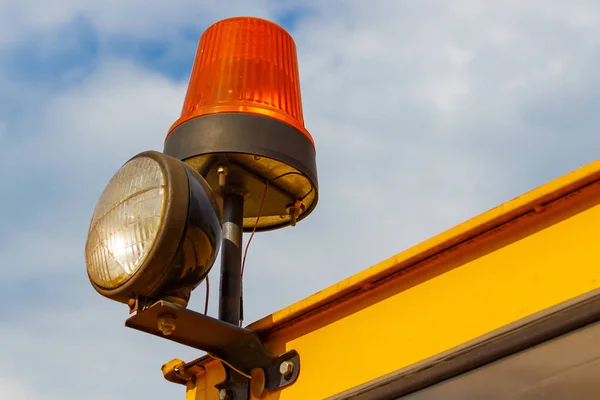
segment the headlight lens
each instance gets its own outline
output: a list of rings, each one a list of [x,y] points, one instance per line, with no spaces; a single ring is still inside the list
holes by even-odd
[[[159,163],[148,157],[137,157],[125,164],[112,178],[102,194],[96,206],[90,225],[86,247],[86,262],[90,278],[96,285],[108,289],[114,289],[130,279],[144,263],[154,245],[163,224],[168,194],[165,175]]]

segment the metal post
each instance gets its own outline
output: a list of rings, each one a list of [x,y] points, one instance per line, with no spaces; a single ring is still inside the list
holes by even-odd
[[[223,200],[223,236],[221,248],[221,266],[220,285],[219,308],[219,319],[238,326],[240,322],[241,312],[241,297],[242,293],[241,276],[242,249],[243,219],[244,198],[238,194],[225,194]]]

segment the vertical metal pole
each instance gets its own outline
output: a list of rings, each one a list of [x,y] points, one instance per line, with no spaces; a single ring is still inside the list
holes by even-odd
[[[244,198],[238,194],[225,194],[223,200],[223,236],[221,248],[221,262],[220,285],[219,308],[219,319],[238,326],[240,322],[241,312],[241,292],[242,288],[241,281],[242,243],[243,225],[243,216]]]

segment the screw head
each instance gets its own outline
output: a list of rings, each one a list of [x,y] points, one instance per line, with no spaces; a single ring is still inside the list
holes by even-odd
[[[279,372],[287,379],[292,375],[294,369],[294,365],[292,361],[285,361],[280,364]]]
[[[219,394],[219,400],[227,400],[231,399],[231,395],[229,390],[225,389],[220,389]]]
[[[223,188],[225,186],[226,182],[226,177],[228,174],[228,170],[227,166],[223,165],[221,165],[217,167],[217,168],[218,181],[219,187]]]

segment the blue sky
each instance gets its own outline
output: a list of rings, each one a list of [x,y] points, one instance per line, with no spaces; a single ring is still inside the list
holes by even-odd
[[[598,158],[600,87],[600,5],[593,1],[493,1],[457,0],[453,2],[376,0],[293,1],[257,0],[218,2],[180,0],[151,4],[137,0],[118,1],[60,0],[49,6],[41,0],[0,1],[0,184],[0,344],[0,398],[23,399],[102,399],[183,398],[183,388],[161,379],[160,365],[173,358],[195,359],[195,351],[124,328],[126,308],[96,295],[86,279],[84,259],[85,236],[94,205],[109,178],[130,156],[147,149],[161,150],[166,131],[179,114],[199,36],[209,24],[228,16],[251,15],[272,19],[289,29],[297,43],[306,125],[316,141],[320,184],[320,202],[314,214],[295,228],[255,236],[249,255],[245,286],[247,323],[296,301],[496,205]],[[203,286],[193,294],[191,308],[203,309]],[[214,284],[210,309],[214,316],[218,289]]]

